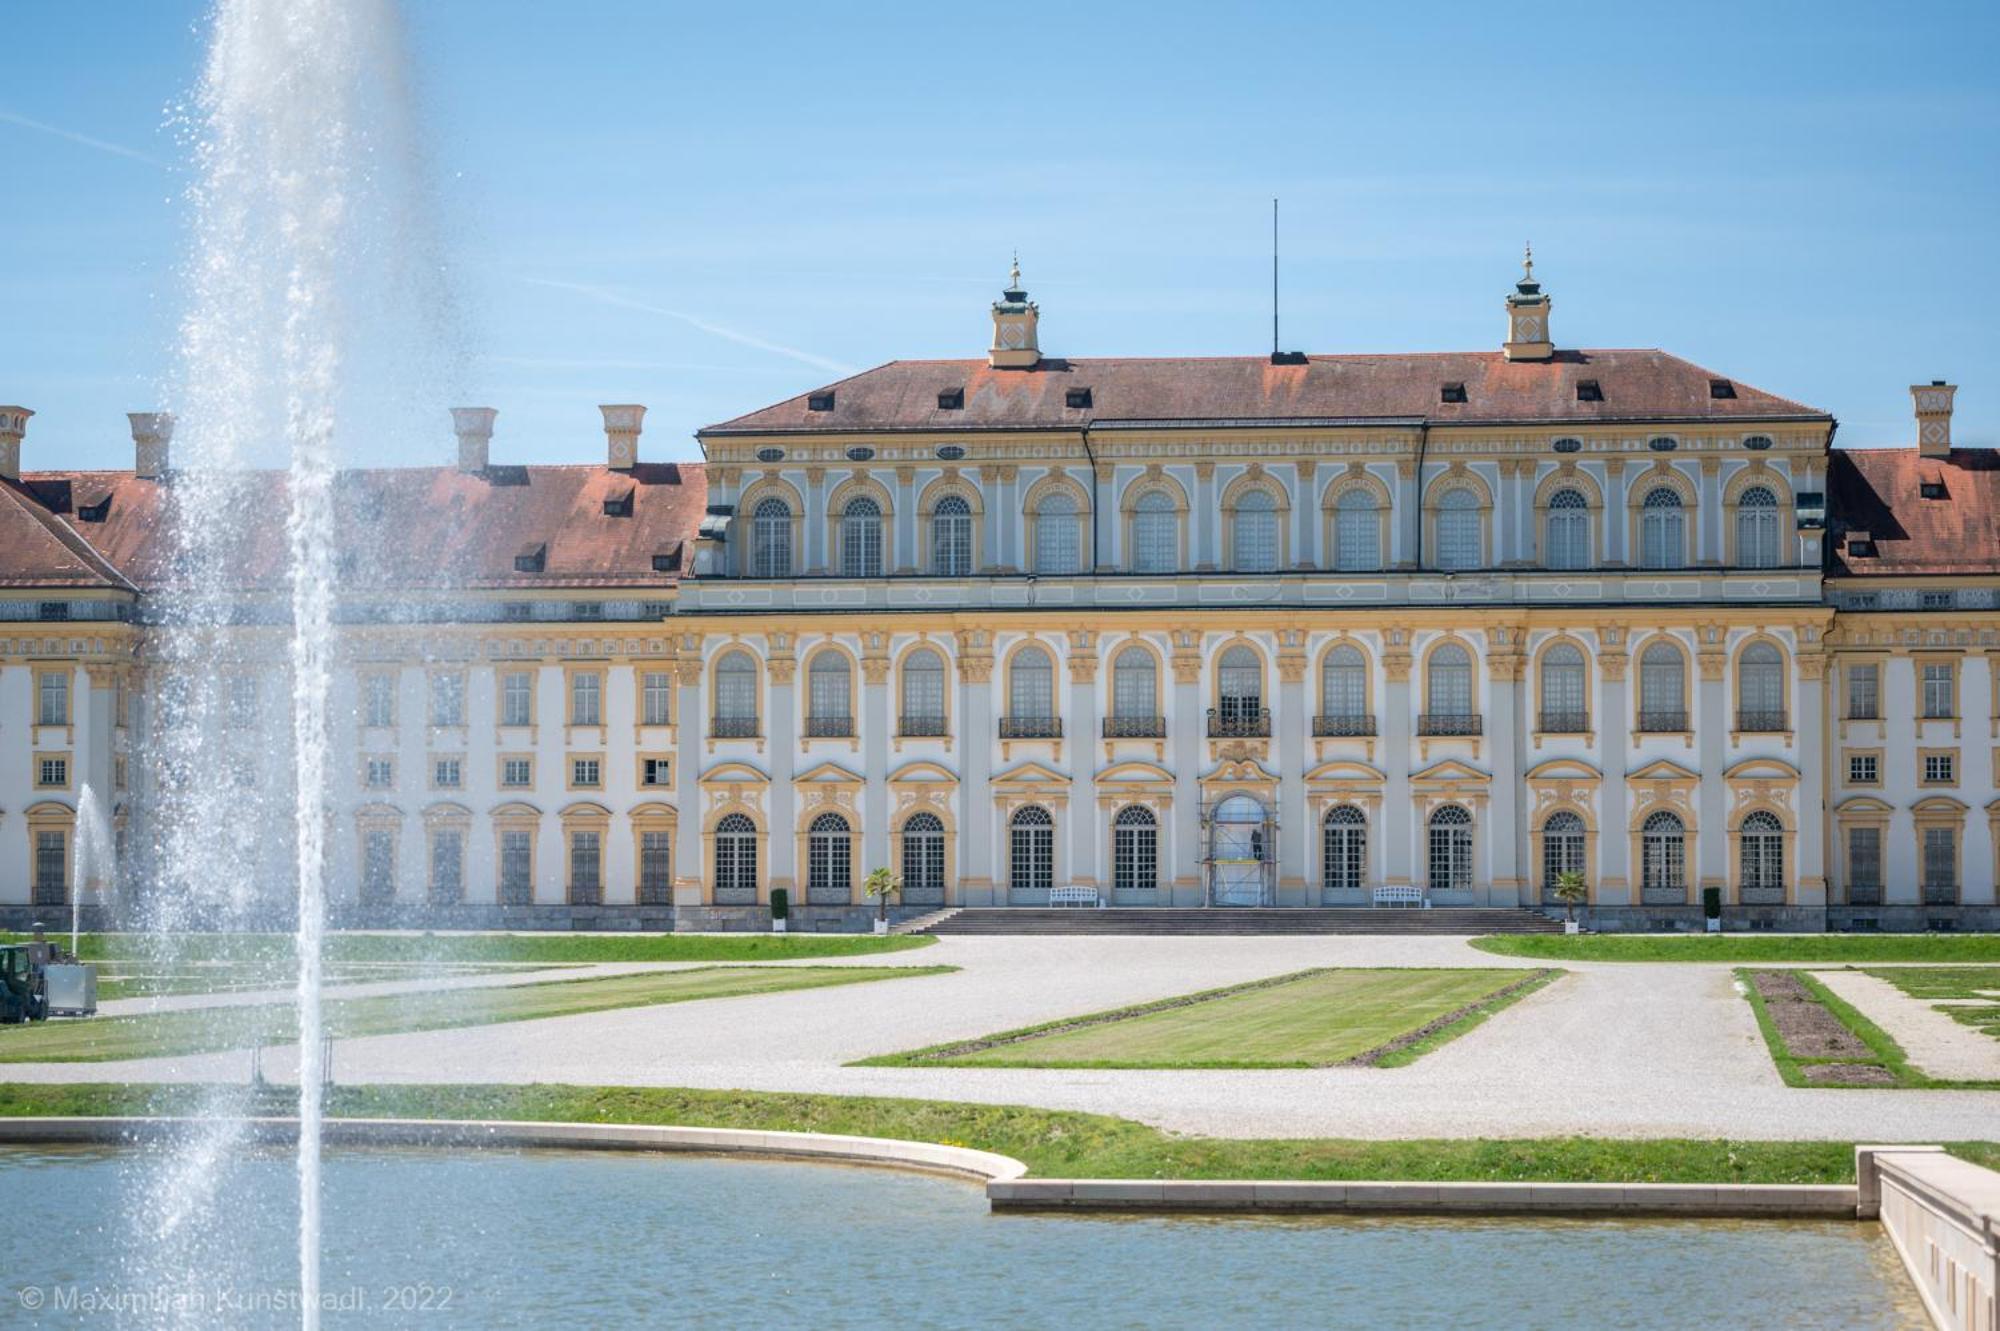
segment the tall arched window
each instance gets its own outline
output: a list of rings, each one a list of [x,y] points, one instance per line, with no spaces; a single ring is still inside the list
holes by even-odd
[[[1739,900],[1746,904],[1781,904],[1785,899],[1783,827],[1776,816],[1766,811],[1757,811],[1745,816],[1740,825],[1740,883]]]
[[[825,649],[813,657],[808,672],[807,736],[846,736],[854,734],[851,701],[851,674],[846,656],[837,651]]]
[[[1641,828],[1641,904],[1685,904],[1687,897],[1685,867],[1685,834],[1683,822],[1673,813],[1662,811],[1650,815]]]
[[[1674,488],[1662,485],[1649,490],[1642,500],[1640,520],[1640,564],[1645,569],[1678,569],[1686,564],[1686,523],[1682,498]]]
[[[1323,823],[1323,895],[1359,893],[1364,890],[1366,879],[1366,820],[1361,810],[1351,805],[1339,805],[1328,811]]]
[[[1480,503],[1479,496],[1469,488],[1458,486],[1445,492],[1439,499],[1436,517],[1437,568],[1445,572],[1479,568],[1483,562]]]
[[[873,499],[863,496],[850,499],[844,508],[841,521],[841,566],[843,575],[849,577],[878,577],[883,575],[883,553],[881,509]]]
[[[942,735],[945,730],[945,663],[937,652],[928,648],[919,648],[910,652],[903,660],[900,733],[911,736]]]
[[[1323,661],[1320,733],[1332,735],[1373,733],[1367,713],[1367,666],[1362,651],[1351,645],[1343,644],[1330,650]]]
[[[1592,564],[1590,518],[1588,503],[1584,495],[1576,489],[1565,488],[1555,492],[1549,499],[1545,525],[1545,563],[1550,569],[1572,570],[1589,568]]]
[[[1055,706],[1053,661],[1047,651],[1031,643],[1016,652],[1009,663],[1009,721],[1016,736],[1027,737],[1053,734],[1057,714]]]
[[[1080,568],[1079,524],[1077,520],[1078,504],[1067,490],[1050,490],[1042,497],[1036,509],[1034,572],[1040,575],[1064,576],[1076,574]]]
[[[1218,718],[1221,734],[1268,733],[1258,728],[1265,718],[1262,702],[1263,666],[1257,652],[1239,643],[1223,652],[1218,664]]]
[[[1335,507],[1335,567],[1341,571],[1377,571],[1382,567],[1381,526],[1375,497],[1366,489],[1354,487],[1340,494]]]
[[[1738,675],[1738,707],[1737,730],[1747,732],[1782,732],[1786,727],[1784,700],[1784,664],[1781,652],[1770,643],[1756,642],[1746,647],[1739,658]]]
[[[1655,640],[1641,655],[1639,689],[1639,730],[1644,732],[1682,733],[1688,729],[1684,684],[1684,659],[1678,648],[1663,640]]]
[[[1472,884],[1472,816],[1466,809],[1457,805],[1445,805],[1434,811],[1429,822],[1428,866],[1430,891],[1469,890]]]
[[[757,666],[748,652],[733,649],[724,653],[717,661],[714,672],[714,717],[713,732],[720,737],[743,737],[757,734]]]
[[[1277,571],[1279,561],[1279,538],[1276,500],[1267,489],[1253,488],[1243,492],[1237,499],[1232,525],[1232,567],[1236,572],[1265,573]]]
[[[1040,894],[1043,900],[1053,884],[1053,821],[1047,809],[1031,804],[1018,810],[1009,821],[1009,891],[1017,896]]]
[[[757,833],[755,823],[745,814],[733,813],[725,816],[717,823],[714,839],[713,897],[716,904],[754,904],[757,899]]]
[[[790,507],[783,499],[773,496],[761,500],[756,507],[752,523],[753,575],[760,578],[779,578],[791,576],[793,570],[793,516]]]
[[[1766,568],[1779,566],[1780,561],[1779,516],[1776,497],[1768,487],[1754,486],[1743,491],[1737,501],[1736,524],[1736,563],[1744,568]]]
[[[1551,734],[1579,734],[1588,730],[1588,710],[1586,698],[1586,665],[1582,651],[1571,643],[1556,643],[1542,655],[1540,678],[1540,731]]]
[[[1429,657],[1426,684],[1426,714],[1433,718],[1464,718],[1474,713],[1471,658],[1466,649],[1458,643],[1446,643],[1439,646]]]
[[[927,812],[917,812],[906,819],[901,831],[902,859],[899,899],[903,904],[938,905],[944,901],[945,856],[944,825],[937,815]]]
[[[1112,712],[1107,736],[1155,736],[1161,732],[1157,692],[1157,668],[1153,655],[1143,647],[1129,644],[1114,657],[1112,673]]]
[[[1114,891],[1119,894],[1152,893],[1158,884],[1157,824],[1154,814],[1146,807],[1134,805],[1121,809],[1114,819],[1113,870]]]
[[[1570,811],[1557,811],[1544,820],[1542,831],[1542,893],[1545,901],[1556,901],[1554,891],[1559,875],[1568,872],[1583,872],[1585,868],[1585,826],[1580,816]]]
[[[970,575],[973,570],[973,530],[971,506],[962,495],[950,494],[940,499],[932,512],[932,569],[937,575],[959,577]]]
[[[839,813],[826,812],[815,818],[809,829],[807,852],[807,902],[821,904],[845,904],[850,901],[852,890],[851,863],[851,833],[848,823]]]
[[[1175,501],[1166,491],[1156,488],[1141,494],[1134,506],[1132,525],[1132,569],[1139,573],[1167,573],[1175,571],[1179,564],[1178,519]]]

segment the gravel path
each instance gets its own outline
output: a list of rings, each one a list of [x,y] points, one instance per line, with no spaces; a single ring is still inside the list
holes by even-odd
[[[1851,970],[1813,972],[1837,995],[1854,1006],[1901,1045],[1912,1064],[1934,1078],[1958,1080],[2000,1080],[2000,1041],[1957,1021],[1929,1003],[1909,995],[1885,979]]]
[[[342,999],[458,989],[470,989],[611,976],[653,969],[674,969],[712,963],[593,963],[559,968],[545,966],[474,973],[419,976],[410,979],[357,982],[324,986],[325,998]],[[98,1013],[103,1016],[125,1016],[195,1009],[252,1006],[293,1000],[295,988],[287,987],[153,996],[101,1001]]]

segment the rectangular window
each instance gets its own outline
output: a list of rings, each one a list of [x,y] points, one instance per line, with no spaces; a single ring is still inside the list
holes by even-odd
[[[524,727],[533,724],[533,673],[525,671],[506,673],[503,678],[502,691],[502,710],[501,725],[506,726]]]
[[[1879,666],[1871,663],[1849,666],[1847,673],[1847,718],[1855,720],[1879,720]]]
[[[70,677],[68,671],[47,671],[39,674],[38,689],[37,724],[47,726],[67,726],[70,722]]]
[[[433,785],[439,789],[459,789],[462,785],[461,760],[454,758],[441,758],[434,761]]]
[[[572,775],[571,782],[572,786],[594,788],[601,785],[601,765],[598,759],[573,759],[572,764]]]
[[[393,833],[386,830],[373,829],[365,832],[363,838],[362,882],[359,889],[363,902],[385,902],[393,899],[395,888],[395,845]]]
[[[649,831],[641,834],[638,894],[640,905],[668,905],[672,904],[671,885],[671,837],[670,833]]]
[[[431,681],[431,726],[455,727],[464,725],[464,707],[465,685],[464,675],[454,673],[432,676]]]
[[[68,762],[66,758],[44,757],[39,760],[37,768],[37,785],[46,788],[67,788]]]
[[[394,759],[386,758],[370,758],[365,761],[364,780],[368,789],[385,789],[393,786]]]
[[[371,674],[364,677],[364,723],[371,727],[392,727],[395,723],[395,681],[393,676],[386,674]]]
[[[642,679],[642,724],[653,726],[670,725],[671,709],[672,679],[668,672],[646,672]]]
[[[532,833],[521,830],[503,830],[500,835],[500,897],[502,905],[526,905],[532,901]]]
[[[532,760],[528,758],[507,758],[502,760],[501,775],[501,786],[509,788],[524,788],[532,785]]]
[[[602,683],[601,676],[594,672],[578,672],[571,677],[571,695],[570,724],[574,726],[597,726],[603,723],[601,703]]]
[[[1926,904],[1949,904],[1955,902],[1958,895],[1956,841],[1954,830],[1948,827],[1928,827],[1923,829],[1922,845],[1923,857],[1923,873],[1922,894]]]
[[[36,832],[33,895],[33,905],[55,905],[64,903],[67,898],[67,834],[61,830],[44,830]]]
[[[504,622],[526,622],[531,620],[533,616],[532,607],[529,603],[517,602],[508,602],[502,604],[502,617]]]
[[[1921,593],[1920,602],[1921,608],[1928,610],[1933,609],[1951,609],[1953,604],[1953,594],[1949,591],[1926,591]]]
[[[431,876],[430,889],[433,900],[450,902],[463,899],[463,833],[456,829],[446,828],[437,830],[433,835],[431,845]]]
[[[662,758],[643,758],[640,763],[640,786],[645,787],[663,787],[671,785],[670,760]]]
[[[1952,784],[1955,780],[1955,755],[1948,752],[1929,752],[1922,755],[1922,780],[1925,785]]]
[[[1956,715],[1955,667],[1949,662],[1929,662],[1922,665],[1923,717],[1929,719],[1950,718]]]
[[[601,834],[595,831],[574,831],[570,840],[571,900],[578,903],[593,904],[601,901],[602,893],[601,871]]]
[[[253,728],[258,724],[259,710],[258,683],[254,676],[239,676],[231,677],[229,682],[227,724],[237,728]]]
[[[1882,891],[1881,831],[1878,827],[1849,827],[1847,835],[1848,861],[1848,899],[1850,904],[1879,904]]]
[[[1874,785],[1879,784],[1878,756],[1873,753],[1859,753],[1848,756],[1848,783],[1854,785]]]

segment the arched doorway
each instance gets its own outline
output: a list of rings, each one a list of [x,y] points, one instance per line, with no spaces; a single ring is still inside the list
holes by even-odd
[[[1209,904],[1217,906],[1266,906],[1274,903],[1272,874],[1275,867],[1275,827],[1263,803],[1250,796],[1239,794],[1227,797],[1214,807],[1208,821]]]

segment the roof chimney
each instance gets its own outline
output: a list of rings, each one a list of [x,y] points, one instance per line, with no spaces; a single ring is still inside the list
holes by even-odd
[[[175,424],[174,414],[166,412],[127,413],[135,446],[135,475],[140,478],[159,479],[166,473],[170,464],[170,444]]]
[[[600,409],[608,442],[608,467],[615,470],[630,470],[636,466],[637,443],[646,409],[643,405],[622,404],[618,405],[602,405]]]
[[[28,419],[35,412],[20,406],[0,406],[0,478],[17,482],[20,477],[20,450]]]
[[[1929,385],[1913,385],[1910,390],[1913,397],[1918,425],[1918,447],[1920,456],[1941,458],[1949,455],[1952,448],[1950,426],[1956,387],[1941,380],[1933,380]]]
[[[457,467],[460,472],[483,473],[489,467],[489,447],[498,410],[488,407],[463,407],[450,409],[458,444]]]

